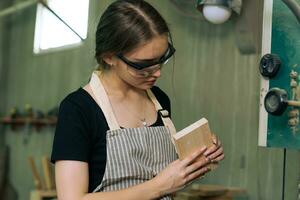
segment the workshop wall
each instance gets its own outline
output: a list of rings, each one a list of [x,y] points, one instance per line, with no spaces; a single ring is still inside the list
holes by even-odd
[[[5,63],[5,60],[4,53],[6,46],[6,42],[5,38],[8,37],[6,29],[6,20],[2,20],[1,22],[0,20],[0,53],[1,51],[0,56],[0,115],[1,117],[4,113],[5,102],[5,98],[2,98],[5,96],[6,86],[6,82],[5,77],[7,66]],[[4,136],[2,128],[4,127],[0,127],[0,146],[3,146],[4,144]],[[0,9],[4,8],[4,7],[8,6],[8,3],[5,1],[1,1],[0,4]]]
[[[173,34],[174,44],[177,50],[176,55],[174,73],[171,64],[164,69],[162,77],[158,84],[162,88],[168,93],[172,101],[172,115],[177,128],[180,129],[201,117],[205,117],[209,120],[211,128],[220,138],[224,146],[226,157],[217,170],[200,182],[242,187],[248,190],[250,199],[257,200],[281,200],[283,154],[281,149],[266,149],[257,147],[258,127],[259,83],[258,62],[261,55],[241,55],[235,44],[234,21],[218,26],[213,25],[206,22],[185,17],[176,10],[168,0],[160,1],[150,0],[157,7],[169,23]],[[91,0],[90,5],[90,24],[88,38],[81,46],[75,48],[37,55],[33,54],[33,43],[36,9],[32,8],[13,15],[7,19],[9,36],[3,35],[2,20],[0,24],[0,43],[1,53],[0,58],[7,58],[7,71],[5,75],[7,82],[7,91],[4,97],[6,105],[3,109],[6,113],[13,105],[23,108],[25,103],[30,103],[33,107],[46,111],[58,105],[61,100],[70,92],[87,83],[89,76],[95,64],[93,57],[94,49],[94,34],[99,15],[111,1],[107,0],[99,1]],[[11,153],[10,166],[10,181],[19,194],[19,200],[27,200],[30,192],[34,187],[31,174],[27,162],[27,156],[32,155],[38,162],[43,154],[50,155],[54,129],[50,127],[37,131],[29,127],[13,132],[6,126],[5,131],[5,142],[10,148]],[[299,155],[297,151],[288,151],[287,158],[286,199],[296,199],[299,174]],[[3,51],[2,49],[4,40],[9,43]],[[12,3],[17,3],[22,0],[16,0]],[[3,65],[0,60],[0,71]]]
[[[67,94],[83,85],[88,81],[89,75],[95,65],[93,57],[93,48],[91,36],[95,30],[90,31],[89,39],[79,47],[55,52],[36,55],[33,54],[33,45],[36,9],[29,8],[8,17],[8,26],[10,35],[9,40],[9,45],[6,46],[6,51],[3,52],[3,57],[8,59],[8,71],[5,75],[8,81],[7,88],[7,92],[5,96],[6,104],[5,111],[8,112],[11,107],[17,106],[22,112],[24,109],[24,105],[28,103],[34,108],[46,112],[54,107],[59,105],[59,103]],[[54,127],[43,127],[40,131],[36,131],[34,127],[24,127],[14,132],[6,125],[5,143],[10,147],[10,164],[9,179],[15,190],[18,190],[19,200],[29,200],[29,193],[34,187],[32,175],[28,163],[28,156],[32,156],[35,160],[40,173],[42,173],[41,162],[42,155],[50,155],[54,133]],[[91,15],[90,19],[91,27],[95,26],[97,22],[96,18],[101,10],[98,5],[91,1],[90,9],[96,16]],[[12,3],[18,3],[22,1],[15,1]]]

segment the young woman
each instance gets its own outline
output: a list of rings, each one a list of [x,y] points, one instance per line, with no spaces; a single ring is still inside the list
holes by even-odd
[[[199,149],[184,160],[178,160],[170,135],[175,132],[170,116],[170,101],[166,94],[154,85],[156,81],[160,76],[162,66],[171,58],[175,51],[168,26],[159,13],[147,2],[140,0],[119,0],[111,4],[103,14],[98,25],[96,35],[96,58],[99,64],[99,69],[92,74],[89,84],[68,95],[61,103],[59,117],[53,145],[52,160],[55,164],[57,193],[59,200],[115,200],[172,199],[171,194],[208,172],[207,164],[220,161],[224,158],[223,151],[219,141],[214,137],[215,147]]]

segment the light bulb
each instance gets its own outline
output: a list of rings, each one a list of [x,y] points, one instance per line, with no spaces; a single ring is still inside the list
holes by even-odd
[[[230,18],[232,11],[230,8],[224,6],[218,5],[204,5],[203,10],[203,14],[206,19],[210,22],[214,24],[221,24],[228,20]]]

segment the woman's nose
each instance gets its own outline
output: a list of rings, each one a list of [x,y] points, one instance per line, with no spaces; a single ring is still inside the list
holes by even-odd
[[[154,72],[152,76],[157,77],[155,78],[159,78],[161,75],[161,69],[159,69],[155,72]]]

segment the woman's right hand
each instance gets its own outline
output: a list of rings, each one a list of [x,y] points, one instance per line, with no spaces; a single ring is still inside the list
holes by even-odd
[[[156,186],[158,186],[160,191],[160,195],[163,196],[177,191],[181,189],[195,179],[202,176],[210,170],[207,166],[211,161],[203,155],[207,149],[206,147],[197,150],[192,154],[183,160],[177,160],[173,162],[156,176],[153,180]]]

